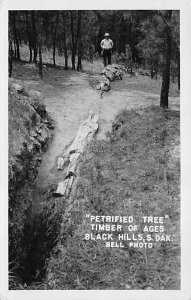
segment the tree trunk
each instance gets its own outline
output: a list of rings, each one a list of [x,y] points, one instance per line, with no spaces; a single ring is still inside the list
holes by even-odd
[[[29,44],[29,50],[30,54],[29,61],[31,64],[32,60],[32,48]]]
[[[56,25],[53,21],[52,19],[52,23],[51,25],[52,29],[52,34],[53,50],[53,62],[54,66],[56,66],[56,62],[55,58],[56,52],[56,41],[57,31],[57,27],[59,19],[59,15],[57,10],[56,17]]]
[[[53,42],[53,65],[56,66],[55,56],[56,50],[56,41],[54,37]]]
[[[26,20],[27,28],[27,33],[29,45],[29,49],[30,55],[29,61],[31,64],[32,60],[32,43],[31,34],[29,26],[28,11],[25,12],[26,16]]]
[[[42,56],[41,45],[41,41],[39,41],[39,75],[42,79],[43,74],[42,71],[43,67],[42,62]]]
[[[56,191],[55,194],[68,197],[69,196],[73,186],[75,179],[76,175],[76,171],[79,163],[79,159],[84,150],[88,143],[92,140],[96,133],[98,129],[98,124],[99,116],[98,114],[92,115],[90,114],[88,118],[84,121],[82,125],[80,126],[75,139],[69,148],[62,156],[62,157],[67,158],[69,158],[69,162],[70,162],[67,169],[67,174],[63,180],[63,181],[58,183],[58,186]]]
[[[43,71],[42,56],[42,48],[43,40],[42,42],[43,32],[43,20],[42,15],[43,17],[43,13],[44,12],[40,11],[37,16],[39,22],[38,31],[38,35],[36,37],[38,47],[39,57],[39,75],[41,79],[43,75]]]
[[[180,59],[178,62],[178,90],[180,90]]]
[[[16,48],[15,38],[13,44],[14,42],[14,59],[18,58],[17,57]]]
[[[162,83],[160,101],[160,106],[168,108],[168,99],[170,80],[170,73],[171,55],[171,39],[172,41],[171,31],[170,27],[165,24],[164,30],[165,40],[165,63],[163,71],[162,79]],[[172,14],[172,10],[166,10],[165,13],[164,17],[168,24],[169,21],[170,22]]]
[[[34,51],[33,63],[37,63],[37,39],[36,26],[35,11],[31,11],[32,28],[32,47]]]
[[[33,63],[37,63],[37,47],[35,46],[34,50]]]
[[[56,49],[55,45],[55,41],[54,40],[53,51],[53,62],[54,66],[56,66],[55,55]]]
[[[72,69],[75,70],[75,64],[76,48],[75,41],[74,28],[73,13],[73,11],[70,11],[71,21],[71,27],[72,43],[72,55],[71,59],[72,63]]]
[[[19,46],[18,31],[16,25],[16,12],[14,11],[12,12],[13,20],[13,29],[15,44],[15,49],[16,59],[20,60],[20,51]]]
[[[68,55],[67,51],[66,36],[66,12],[64,11],[62,12],[63,26],[63,43],[64,49],[65,65],[65,70],[68,70]]]
[[[12,66],[13,52],[12,45],[12,41],[9,40],[9,55],[8,62],[9,64],[8,68],[9,66],[8,73],[9,77],[13,76],[12,75]]]
[[[8,76],[11,77],[12,75],[12,68],[13,52],[13,26],[12,17],[12,13],[10,10],[9,15],[8,30],[9,30],[8,33],[9,31],[8,40],[9,45],[8,62]]]
[[[81,12],[82,11],[78,10],[78,19],[77,32],[78,48],[78,58],[77,71],[81,71],[82,69],[82,65],[81,61],[82,55],[82,49],[81,34]]]

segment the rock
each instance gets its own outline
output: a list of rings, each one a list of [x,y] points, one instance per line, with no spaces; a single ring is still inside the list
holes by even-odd
[[[64,161],[63,157],[58,157],[57,164],[57,169],[59,170],[63,169]]]
[[[41,119],[40,115],[37,113],[35,115],[35,125],[38,126],[40,125]]]
[[[45,141],[41,135],[37,135],[37,138],[36,138],[38,142],[42,145],[46,144],[45,143]]]
[[[28,146],[28,150],[31,154],[33,152],[34,148],[34,144],[32,143],[31,142]]]
[[[41,136],[45,142],[48,140],[49,136],[45,128],[42,128],[41,132]]]
[[[101,91],[109,91],[110,90],[110,86],[109,86],[104,83],[101,85]]]
[[[121,70],[116,70],[118,71],[115,73],[115,79],[121,79],[122,81],[123,77],[123,72],[119,71]]]
[[[29,136],[30,135],[32,137],[36,138],[37,137],[37,133],[33,130],[30,130]]]
[[[57,188],[57,184],[53,184],[55,183],[51,184],[50,184],[47,191],[48,194],[55,193],[55,192]]]
[[[41,148],[41,143],[40,145],[39,141],[37,141],[34,137],[30,137],[30,138],[33,143],[38,149]]]
[[[96,86],[97,91],[98,90],[101,90],[102,92],[105,91],[109,91],[110,89],[110,83],[109,79],[104,76],[103,80],[99,82]]]
[[[99,82],[96,86],[96,89],[99,90],[101,89],[100,83]]]
[[[48,124],[48,128],[53,130],[54,129],[54,125],[52,124]]]
[[[68,180],[64,181],[63,181],[59,183],[58,182],[58,186],[56,192],[54,193],[61,196],[65,195],[67,188]]]
[[[39,134],[41,134],[41,129],[37,128],[36,127],[36,132]]]
[[[12,82],[11,87],[11,89],[15,90],[17,93],[23,93],[24,91],[24,87],[16,83]]]
[[[57,165],[57,169],[59,170],[63,169],[64,165],[65,165],[69,164],[70,160],[70,157],[68,156],[64,156],[66,157],[58,157]]]
[[[110,72],[112,71],[109,71],[105,72],[105,74],[106,78],[110,80],[110,81],[114,81],[115,77],[114,73]]]

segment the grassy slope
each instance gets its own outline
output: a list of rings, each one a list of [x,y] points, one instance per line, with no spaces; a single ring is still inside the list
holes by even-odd
[[[180,289],[180,283],[179,275],[180,269],[180,250],[179,221],[180,217],[179,188],[179,156],[178,152],[179,138],[179,118],[156,107],[151,108],[120,112],[113,126],[119,130],[110,133],[108,141],[96,141],[90,145],[87,151],[82,158],[79,172],[80,176],[73,200],[73,204],[63,216],[62,231],[56,255],[51,258],[48,265],[48,271],[45,288],[50,289]],[[173,242],[161,242],[155,243],[152,249],[129,248],[128,243],[124,242],[126,248],[117,248],[109,249],[105,247],[105,242],[84,240],[85,233],[89,232],[89,223],[85,216],[89,213],[97,215],[132,215],[139,226],[142,222],[141,217],[145,215],[161,216],[170,215],[166,222],[166,233],[173,235]]]

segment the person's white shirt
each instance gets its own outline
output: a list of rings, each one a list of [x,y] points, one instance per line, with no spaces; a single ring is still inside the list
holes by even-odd
[[[101,41],[100,45],[103,50],[107,50],[112,49],[113,45],[113,41],[111,39],[107,39],[105,38]]]

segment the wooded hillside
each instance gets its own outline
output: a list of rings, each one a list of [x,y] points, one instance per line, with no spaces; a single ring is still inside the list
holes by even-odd
[[[90,10],[86,11],[80,10],[72,10],[62,11],[59,10],[55,11],[9,11],[9,75],[11,78],[12,68],[12,59],[20,60],[20,46],[28,44],[30,55],[29,62],[38,63],[39,67],[39,75],[43,76],[43,51],[47,50],[52,52],[53,64],[56,65],[56,54],[63,56],[65,69],[68,69],[68,59],[72,60],[72,69],[80,71],[83,67],[82,62],[83,59],[93,60],[93,58],[101,56],[101,49],[100,44],[105,32],[109,32],[114,43],[113,52],[114,57],[128,68],[136,68],[140,66],[150,70],[152,79],[157,73],[163,75],[163,82],[161,92],[161,106],[168,107],[168,95],[170,75],[173,81],[177,78],[178,86],[180,90],[180,59],[179,42],[180,20],[179,11],[157,11],[135,10],[131,11],[125,10]]]

